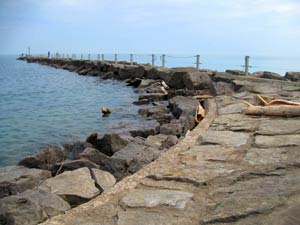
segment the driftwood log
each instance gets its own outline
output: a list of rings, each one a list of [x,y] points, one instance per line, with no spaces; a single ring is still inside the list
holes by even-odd
[[[250,104],[252,103],[245,102],[243,102],[249,106],[243,112],[247,115],[268,116],[272,116],[293,117],[299,117],[300,115],[300,103],[296,102],[289,101],[281,99],[273,99],[269,97],[265,96],[256,95],[255,98],[258,102],[261,105],[257,106]]]

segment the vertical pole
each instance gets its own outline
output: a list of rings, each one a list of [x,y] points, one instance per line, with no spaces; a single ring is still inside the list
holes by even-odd
[[[250,56],[245,56],[245,75],[247,76],[249,72],[249,64]]]
[[[98,61],[100,61],[100,54],[97,55]]]
[[[88,60],[90,60],[91,59],[90,52],[88,55]]]
[[[133,54],[130,54],[130,64],[133,65]]]
[[[104,55],[105,54],[101,54],[102,61],[104,61],[105,60]]]
[[[117,54],[115,54],[115,64],[117,64]]]
[[[28,48],[28,55],[30,56],[31,55],[30,48],[29,46]]]
[[[199,69],[200,67],[200,55],[196,55],[196,68]]]
[[[155,54],[152,54],[152,66],[155,66]]]
[[[165,56],[167,55],[163,54],[162,57],[162,67],[165,67]]]
[[[81,59],[82,61],[83,59],[83,55],[82,53],[80,57]]]

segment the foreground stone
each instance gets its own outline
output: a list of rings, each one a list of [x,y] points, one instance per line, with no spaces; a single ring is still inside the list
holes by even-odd
[[[25,190],[32,189],[40,184],[40,183],[49,178],[52,177],[50,172],[48,171],[37,169],[30,169],[20,166],[7,166],[9,167],[4,167],[0,168],[0,198],[1,198],[12,195],[16,195],[25,191]]]
[[[112,176],[109,172],[98,170],[100,169],[91,169],[92,175],[95,181],[98,186],[99,187],[100,187],[103,192],[107,192],[109,190],[115,185],[116,181],[116,180],[113,175]]]
[[[285,78],[292,81],[299,82],[300,82],[300,72],[288,72],[285,74]]]
[[[71,208],[70,205],[57,195],[40,190],[27,190],[21,194],[12,196],[6,197],[0,200],[0,224],[19,225],[35,225],[44,221],[52,217],[63,213]]]
[[[146,207],[148,208],[160,206],[167,206],[176,208],[180,209],[184,209],[188,201],[192,198],[193,194],[191,193],[181,191],[171,190],[136,190],[128,194],[122,199],[121,204],[122,204],[128,207]]]
[[[95,183],[91,176],[90,172],[88,168],[82,168],[72,171],[68,171],[55,177],[49,179],[45,181],[39,186],[39,190],[41,190],[55,194],[60,196],[72,206],[76,206],[85,202],[97,196],[101,192],[95,187]]]

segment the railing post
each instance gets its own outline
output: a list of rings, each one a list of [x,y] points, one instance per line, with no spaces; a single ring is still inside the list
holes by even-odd
[[[117,59],[118,61],[117,57],[117,54],[115,54],[115,64],[117,64]]]
[[[130,54],[130,64],[133,65],[133,54]]]
[[[92,59],[91,58],[90,52],[88,55],[88,60]]]
[[[155,54],[152,54],[152,66],[155,66]]]
[[[101,54],[102,61],[106,60],[105,59],[104,54]]]
[[[30,57],[31,54],[30,47],[28,47],[28,54]]]
[[[247,76],[249,72],[249,68],[250,64],[249,65],[250,56],[245,56],[245,75]]]
[[[196,68],[199,69],[200,67],[200,55],[196,55]]]
[[[98,61],[100,61],[100,54],[98,54],[97,57]]]
[[[165,67],[165,56],[167,55],[163,54],[162,57],[162,67]]]

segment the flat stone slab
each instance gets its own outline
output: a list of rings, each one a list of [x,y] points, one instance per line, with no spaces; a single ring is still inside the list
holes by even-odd
[[[255,144],[259,147],[276,147],[295,146],[300,146],[300,134],[295,134],[297,135],[283,135],[269,136],[257,135],[255,138]]]
[[[95,186],[95,182],[92,178],[89,169],[85,167],[86,168],[82,168],[72,171],[68,171],[61,174],[55,177],[49,179],[43,182],[39,189],[59,195],[73,206],[78,205],[87,201],[97,196],[100,192]]]
[[[224,114],[233,114],[242,113],[242,111],[245,107],[245,104],[243,103],[235,103],[237,104],[232,104],[220,109],[219,110],[219,114],[223,115]]]
[[[188,192],[179,191],[173,190],[134,190],[134,191],[128,194],[122,199],[121,204],[122,204],[128,207],[144,207],[151,208],[149,207],[167,206],[176,208],[180,209],[184,209],[188,201],[192,198],[193,194]]]
[[[0,170],[0,198],[11,195],[15,195],[23,192],[28,189],[31,189],[37,186],[43,181],[48,178],[52,177],[51,172],[49,171],[37,169],[29,169],[25,167],[21,166],[8,166],[6,167],[1,167]]]
[[[260,123],[257,131],[256,132],[257,134],[266,135],[294,134],[300,134],[300,119],[272,119],[268,120],[264,120]]]
[[[217,144],[222,145],[235,147],[239,147],[246,144],[250,136],[248,133],[239,132],[225,131],[206,131],[205,134],[200,137],[198,141],[203,144]]]

